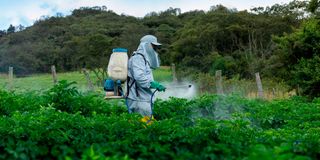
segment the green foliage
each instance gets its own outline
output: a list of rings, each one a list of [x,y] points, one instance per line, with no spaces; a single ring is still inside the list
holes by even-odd
[[[72,113],[74,109],[74,106],[72,106],[72,103],[74,103],[74,98],[78,96],[79,96],[79,92],[77,90],[74,86],[71,85],[75,84],[75,82],[69,83],[67,81],[63,80],[64,81],[61,81],[47,92],[46,94],[52,103],[52,106],[58,109],[59,110],[70,112]]]
[[[299,15],[289,12],[287,17],[282,14],[262,13],[254,14],[250,12],[233,10],[220,6],[215,6],[208,12],[204,14],[199,14],[196,19],[190,21],[182,28],[176,34],[178,37],[173,46],[173,61],[181,61],[181,66],[186,67],[190,66],[198,71],[205,72],[214,72],[218,69],[223,69],[226,73],[226,75],[229,79],[235,75],[239,75],[243,78],[252,78],[255,72],[270,71],[269,66],[265,65],[267,61],[272,54],[272,48],[274,44],[272,41],[272,35],[282,35],[286,32],[291,33],[293,27],[297,26],[300,21],[295,18]],[[296,9],[302,6],[290,6],[290,8]],[[278,7],[289,8],[289,6],[283,5],[284,6],[278,5]],[[185,70],[185,68],[180,67],[181,70]]]
[[[292,85],[291,83],[292,86],[297,86],[301,87],[301,91],[300,92],[305,95],[307,95],[311,97],[319,97],[320,95],[320,89],[319,91],[320,85],[320,78],[319,76],[320,72],[319,67],[320,69],[320,58],[319,56],[315,56],[311,59],[306,59],[302,58],[296,66],[294,70],[292,71],[293,73],[293,78],[295,78],[291,81]]]
[[[54,64],[59,72],[80,70],[83,66],[89,69],[96,75],[95,83],[101,84],[107,75],[105,69],[108,63],[112,48],[120,47],[129,48],[129,55],[135,50],[141,37],[146,34],[155,34],[163,44],[160,54],[162,65],[176,64],[179,75],[193,79],[198,77],[200,84],[213,83],[208,77],[218,70],[222,70],[226,78],[241,78],[252,79],[255,72],[260,72],[262,76],[287,82],[294,88],[298,85],[302,87],[302,93],[313,96],[317,96],[316,92],[309,89],[316,86],[317,80],[306,81],[300,77],[314,70],[307,71],[306,66],[314,66],[316,60],[309,60],[319,54],[319,21],[316,16],[319,10],[319,1],[314,0],[309,2],[303,1],[293,1],[287,4],[277,4],[265,8],[261,7],[253,8],[250,12],[227,8],[221,5],[214,6],[208,11],[192,11],[184,13],[178,8],[171,8],[158,13],[153,12],[141,18],[124,15],[118,15],[105,7],[84,7],[74,10],[71,15],[64,17],[59,14],[52,17],[43,17],[32,26],[25,29],[14,30],[21,27],[10,26],[8,30],[0,32],[0,72],[6,72],[9,66],[14,67],[14,73],[19,76],[50,71],[49,67]],[[171,76],[161,71],[157,79],[169,80]],[[310,12],[314,14],[309,17],[304,16]],[[19,88],[24,85],[19,85],[14,88]]]
[[[280,77],[288,81],[291,86],[294,87],[300,86],[303,94],[308,95],[312,97],[319,96],[319,92],[318,88],[319,80],[317,76],[317,69],[319,61],[318,55],[320,54],[320,23],[319,19],[310,19],[303,24],[300,29],[293,33],[275,39],[278,45],[276,52],[274,56],[277,61],[275,62],[281,65],[275,65],[274,69],[275,71],[274,73]]]
[[[0,159],[240,159],[255,159],[261,156],[268,158],[285,159],[316,159],[319,155],[319,124],[318,119],[320,110],[318,98],[311,102],[301,97],[295,97],[285,100],[268,101],[243,99],[237,96],[227,96],[207,95],[191,100],[173,98],[167,101],[157,100],[155,104],[155,116],[157,120],[151,126],[140,122],[141,116],[136,114],[128,114],[123,101],[106,101],[101,97],[83,94],[77,91],[69,82],[62,81],[47,92],[37,93],[12,93],[5,91],[0,91],[0,137]],[[60,100],[54,99],[60,96]],[[82,106],[77,108],[77,104]]]
[[[100,100],[104,98],[102,96],[98,96],[94,94],[90,94],[84,95],[79,92],[78,91],[75,86],[74,87],[75,81],[70,83],[64,80],[65,81],[61,81],[48,91],[44,93],[44,97],[48,100],[48,104],[52,107],[58,110],[65,112],[72,113],[77,114],[75,113],[80,113],[85,116],[91,116],[91,115],[96,113],[97,112],[107,114],[115,114],[123,112],[125,109],[125,107],[117,104],[112,104],[120,107],[116,107],[118,108],[111,107],[111,105]]]
[[[239,68],[235,66],[237,66],[236,60],[231,56],[224,56],[224,57],[218,54],[215,54],[212,59],[213,59],[213,62],[212,67],[209,72],[213,75],[214,75],[216,71],[221,70],[225,72],[224,75],[229,78],[233,77],[237,72],[237,68]]]
[[[163,49],[160,55],[163,59],[163,64],[166,65],[170,64],[170,59],[167,59],[169,53],[168,49],[172,41],[173,35],[181,25],[176,14],[171,14],[174,12],[179,12],[175,9],[169,10],[160,14],[159,16],[146,18],[143,20],[134,17],[122,15],[118,15],[112,11],[108,10],[104,7],[81,7],[83,8],[73,10],[72,15],[64,17],[60,16],[50,17],[44,17],[36,22],[33,26],[21,31],[5,35],[0,40],[0,71],[5,72],[9,66],[13,66],[17,75],[25,75],[33,73],[48,72],[50,66],[54,64],[59,71],[73,71],[85,67],[91,69],[106,68],[111,53],[113,48],[121,47],[129,49],[129,55],[137,48],[140,38],[146,34],[153,34],[157,35],[160,41],[164,43]],[[155,19],[159,25],[149,25],[149,21]]]
[[[15,28],[11,23],[9,27],[7,30],[7,34],[10,34],[15,32]]]
[[[309,3],[308,9],[311,13],[315,14],[319,14],[319,10],[318,10],[320,6],[320,1],[318,0],[311,0]]]
[[[257,12],[238,11],[234,9],[229,9],[221,5],[211,7],[211,11],[192,11],[184,13],[178,8],[171,8],[158,13],[153,12],[142,18],[123,15],[118,15],[105,7],[84,7],[74,10],[71,15],[64,17],[60,15],[52,17],[43,17],[32,26],[18,32],[3,36],[0,40],[0,72],[7,72],[8,66],[14,66],[16,74],[21,75],[42,72],[48,72],[53,63],[59,71],[73,71],[84,67],[94,70],[99,77],[103,77],[105,73],[100,73],[99,69],[106,68],[112,48],[120,47],[129,48],[129,55],[135,50],[141,37],[146,34],[155,34],[163,44],[160,54],[162,65],[168,65],[175,62],[181,71],[191,67],[198,72],[212,72],[221,68],[225,69],[228,77],[238,74],[243,78],[249,78],[256,71],[266,69],[265,62],[271,53],[270,48],[273,44],[271,40],[272,35],[281,35],[285,32],[291,33],[293,27],[297,26],[300,22],[299,15],[295,12],[304,7],[305,3],[293,2],[289,4],[276,5],[264,12]],[[218,54],[222,57],[214,58],[212,53]]]

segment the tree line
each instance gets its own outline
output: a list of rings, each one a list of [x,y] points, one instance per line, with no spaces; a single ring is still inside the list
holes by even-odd
[[[310,93],[310,89],[320,87],[320,83],[314,73],[319,72],[316,67],[319,63],[320,41],[319,10],[319,0],[303,1],[295,0],[287,4],[278,4],[268,7],[256,7],[249,10],[240,11],[220,5],[212,6],[209,11],[196,10],[182,13],[179,8],[170,8],[161,12],[154,12],[147,14],[143,19],[123,14],[119,15],[105,7],[84,7],[73,10],[71,15],[65,17],[60,15],[45,17],[37,21],[31,26],[15,31],[12,27],[6,31],[2,31],[0,35],[0,72],[7,72],[8,66],[14,66],[16,74],[25,75],[35,73],[48,72],[51,65],[55,65],[62,71],[72,71],[85,67],[93,70],[107,67],[109,57],[113,48],[120,47],[128,48],[130,54],[137,48],[140,38],[146,34],[155,34],[163,44],[160,54],[162,65],[169,65],[176,62],[180,75],[184,76],[202,72],[214,74],[216,70],[223,70],[228,79],[237,76],[244,78],[252,78],[255,72],[260,72],[263,76],[286,81],[293,87],[298,85],[303,88],[306,94],[316,95],[320,90],[316,89]]]

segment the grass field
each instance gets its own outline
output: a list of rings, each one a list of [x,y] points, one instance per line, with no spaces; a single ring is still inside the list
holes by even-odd
[[[14,78],[13,83],[12,89],[16,92],[33,91],[41,91],[46,90],[53,87],[53,79],[51,74],[35,74],[27,77],[19,78]],[[223,88],[225,94],[237,94],[243,97],[252,98],[257,98],[257,86],[255,80],[242,80],[238,78],[232,78],[234,79],[223,80]],[[278,99],[286,98],[296,94],[293,92],[288,92],[288,87],[284,83],[280,83],[272,81],[273,80],[262,79],[262,81],[264,92],[264,97],[269,100],[277,98]],[[214,77],[207,74],[202,74],[196,83],[190,82],[184,82],[187,83],[191,83],[196,85],[196,89],[197,95],[216,93],[216,89]],[[88,83],[83,73],[79,72],[57,73],[58,80],[66,80],[70,82],[74,81],[77,83],[76,86],[80,91],[88,91]],[[170,67],[164,66],[154,71],[154,80],[162,82],[171,82],[173,78]],[[99,92],[103,92],[103,89],[93,72],[90,72],[90,80],[94,83],[95,91]],[[0,87],[5,89],[9,89],[8,78],[7,74],[0,74]],[[178,94],[173,91],[172,96]],[[170,83],[163,83],[167,85],[170,85]]]
[[[13,86],[12,88],[16,91],[25,91],[44,90],[52,87],[53,85],[53,79],[51,74],[35,74],[27,77],[19,78],[14,78],[13,82]],[[77,72],[69,72],[67,73],[57,73],[58,81],[62,80],[73,81],[77,83],[77,87],[82,91],[86,91],[88,88],[87,81],[83,73]],[[164,81],[171,81],[172,77],[170,67],[160,67],[162,68],[156,70],[153,72],[155,80],[163,82]],[[0,74],[0,87],[2,88],[9,89],[8,76],[4,74]],[[94,74],[90,71],[90,77],[93,83],[98,84],[97,79]],[[96,85],[95,86],[95,90],[102,90],[102,86]]]

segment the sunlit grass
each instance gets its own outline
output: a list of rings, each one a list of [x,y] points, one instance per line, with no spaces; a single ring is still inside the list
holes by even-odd
[[[169,67],[163,66],[156,70],[155,69],[153,73],[154,77],[154,80],[156,81],[165,82],[163,81],[169,82],[167,81],[172,81],[173,77],[172,79],[172,75],[171,68]]]
[[[51,74],[35,74],[27,77],[19,78],[14,78],[12,83],[13,87],[11,88],[16,91],[20,91],[31,90],[29,91],[38,90],[45,90],[52,87],[53,85],[53,78]],[[76,72],[57,73],[57,75],[58,81],[62,80],[73,81],[77,83],[77,87],[81,90],[84,91],[88,89],[88,83],[84,74],[78,71]],[[170,67],[162,67],[158,69],[153,71],[155,81],[168,81],[172,80],[172,77]],[[8,75],[4,74],[0,74],[0,87],[2,88],[9,89],[9,86]],[[94,84],[95,90],[102,90],[102,87],[97,84],[99,84],[98,80],[93,72],[90,72],[90,78],[93,84]]]
[[[40,90],[42,91],[48,89],[53,86],[53,79],[51,74],[35,74],[30,76],[21,78],[13,78],[13,85],[12,89],[17,92]],[[257,86],[255,80],[247,80],[236,78],[227,80],[225,78],[223,81],[223,89],[225,94],[238,94],[245,97],[250,98],[258,98],[257,90]],[[287,98],[296,94],[295,91],[288,92],[288,87],[283,83],[275,82],[271,80],[266,79],[262,79],[262,81],[264,92],[264,99]],[[73,81],[77,83],[76,86],[80,91],[86,91],[89,89],[87,80],[85,76],[82,72],[76,71],[78,72],[57,73],[58,80],[66,80],[71,82]],[[208,76],[206,78],[206,74],[202,74],[201,78],[197,82],[197,90],[199,91],[199,95],[207,93],[215,93],[216,89],[214,77]],[[158,69],[153,71],[154,79],[155,81],[164,82],[171,82],[173,78],[172,77],[172,73],[170,67],[163,66]],[[100,93],[103,93],[103,89],[97,78],[93,72],[89,72],[91,80],[94,86],[94,90]],[[5,89],[9,89],[8,76],[7,74],[0,74],[0,87]]]

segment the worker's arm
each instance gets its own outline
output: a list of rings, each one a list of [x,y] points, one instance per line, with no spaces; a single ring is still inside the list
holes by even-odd
[[[132,59],[132,73],[134,77],[133,77],[136,81],[137,85],[142,88],[150,88],[151,82],[153,81],[151,77],[153,76],[151,75],[151,76],[146,74],[146,65],[144,60],[142,56],[133,56]],[[150,74],[153,74],[151,72],[150,70]]]

